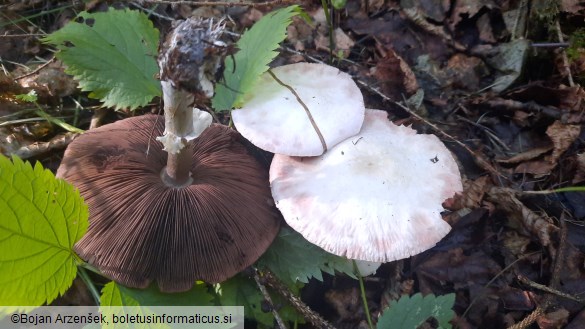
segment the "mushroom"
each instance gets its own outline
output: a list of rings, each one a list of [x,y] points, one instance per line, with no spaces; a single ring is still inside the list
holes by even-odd
[[[382,264],[381,262],[372,262],[360,260],[349,260],[347,261],[352,262],[352,265],[355,264],[355,269],[357,273],[355,274],[358,274],[363,277],[374,275],[378,269]]]
[[[232,119],[239,132],[247,139],[259,148],[274,153],[295,156],[316,156],[321,154],[343,140],[358,133],[363,121],[365,108],[361,92],[349,75],[333,67],[323,64],[297,63],[274,68],[262,75],[253,91],[245,96],[243,107],[232,111]]]
[[[213,41],[218,35],[217,27],[201,20],[186,20],[169,35],[159,58],[165,105],[165,118],[153,115],[140,116],[123,120],[92,130],[77,138],[67,149],[57,175],[75,185],[89,206],[90,222],[87,234],[76,244],[75,249],[81,256],[107,276],[127,286],[145,288],[155,280],[162,292],[188,291],[197,280],[214,283],[223,281],[252,264],[269,246],[279,230],[279,222],[272,202],[266,169],[248,152],[239,133],[220,125],[210,125],[209,114],[191,108],[194,98],[210,96],[207,76],[215,72],[204,68],[214,67],[217,53],[203,47],[213,47]],[[180,72],[173,71],[178,67],[177,63],[188,63]],[[162,135],[164,130],[164,135],[158,138],[161,144],[151,139],[152,134]]]
[[[309,241],[334,254],[352,259],[376,262],[386,262],[406,258],[431,248],[450,231],[450,226],[441,218],[442,202],[463,189],[457,165],[452,155],[436,136],[416,134],[410,127],[398,126],[388,120],[386,112],[367,109],[364,123],[360,133],[338,144],[321,156],[312,158],[275,155],[270,168],[270,179],[273,197],[286,222]]]

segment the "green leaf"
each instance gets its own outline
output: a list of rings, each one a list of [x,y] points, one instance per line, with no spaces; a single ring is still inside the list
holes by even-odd
[[[311,243],[294,230],[283,227],[277,237],[269,248],[258,261],[258,268],[266,268],[270,270],[289,287],[294,286],[297,281],[305,283],[312,277],[322,281],[322,271],[331,274],[335,274],[335,271],[345,273],[354,278],[356,278],[353,272],[353,263],[344,258],[329,253],[317,246]]]
[[[34,306],[49,303],[68,289],[76,276],[77,270],[76,265],[79,260],[72,248],[77,241],[85,234],[88,224],[88,210],[77,190],[63,180],[57,179],[49,170],[45,170],[38,161],[34,167],[16,157],[12,161],[0,155],[0,305],[13,305]]]
[[[53,117],[47,113],[42,110],[39,110],[35,111],[36,114],[42,117],[49,122],[53,124],[57,125],[66,130],[70,132],[79,133],[84,133],[84,130],[83,130],[71,125],[60,119]]]
[[[214,297],[208,292],[208,288],[206,284],[199,282],[190,290],[186,292],[168,294],[170,293],[161,293],[155,284],[151,284],[147,289],[139,289],[129,288],[112,281],[104,286],[102,290],[101,302],[101,306],[213,306],[212,302]]]
[[[336,10],[340,10],[346,7],[347,0],[331,0],[331,2],[333,6]]]
[[[88,96],[101,100],[106,107],[125,108],[135,108],[147,104],[153,97],[161,95],[160,83],[155,78],[158,68],[156,61],[159,33],[145,14],[130,10],[115,10],[111,8],[108,12],[94,13],[83,12],[74,20],[61,29],[45,37],[42,41],[53,45],[60,51],[55,55],[68,66],[66,72],[73,75],[82,90],[91,92]]]
[[[216,285],[216,291],[218,295],[220,305],[225,306],[244,306],[245,310],[245,317],[252,319],[269,328],[274,328],[274,317],[271,311],[265,313],[262,309],[262,305],[264,298],[252,279],[237,275],[224,282]],[[294,308],[287,303],[279,296],[275,294],[270,294],[274,304],[282,307],[277,310],[282,319],[287,322],[292,322],[296,321],[300,323],[304,323],[303,318],[296,312]],[[293,293],[297,293],[296,289]]]
[[[455,301],[455,294],[450,294],[442,296],[436,296],[431,294],[423,297],[419,292],[411,297],[407,296],[403,296],[397,301],[391,304],[383,313],[378,321],[377,328],[409,329],[413,329],[417,328],[430,317],[435,318],[438,322],[440,328],[451,328],[449,322],[454,318],[454,313],[452,309]]]
[[[212,101],[213,108],[217,111],[223,111],[241,106],[244,96],[251,90],[262,74],[268,70],[268,64],[279,54],[276,50],[278,46],[286,37],[286,30],[293,17],[301,11],[299,5],[293,5],[267,14],[242,35],[236,45],[239,50],[233,57],[229,57],[225,59],[224,83],[216,85],[216,93]]]
[[[26,94],[21,94],[15,95],[15,97],[16,99],[21,101],[34,103],[35,102],[38,100],[38,96],[35,90],[31,90]]]

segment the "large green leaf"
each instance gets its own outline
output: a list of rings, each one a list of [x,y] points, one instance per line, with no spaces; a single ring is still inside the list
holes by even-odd
[[[56,178],[38,162],[34,167],[16,157],[12,161],[0,155],[0,305],[13,305],[34,306],[49,303],[68,289],[76,276],[78,258],[71,247],[85,234],[88,224],[88,210],[77,190],[66,182]]]
[[[288,286],[292,286],[298,281],[305,283],[312,277],[322,281],[322,271],[333,275],[336,271],[348,274],[350,276],[355,278],[353,270],[353,263],[344,258],[329,253],[317,246],[304,239],[300,234],[288,228],[282,228],[277,237],[269,248],[258,261],[258,267],[269,269],[281,280]]]
[[[292,17],[300,13],[300,8],[297,4],[268,13],[241,36],[236,45],[239,50],[233,57],[228,57],[225,62],[224,81],[216,86],[216,93],[212,101],[213,108],[217,111],[224,111],[240,106],[246,93],[252,89],[262,74],[268,70],[268,64],[279,54],[276,50],[278,46],[286,37],[286,29],[292,21]]]
[[[45,37],[42,41],[54,45],[60,51],[55,55],[67,65],[67,73],[74,75],[82,90],[91,92],[88,96],[101,100],[106,107],[125,108],[134,108],[147,104],[153,97],[161,95],[160,83],[154,78],[158,70],[156,61],[157,49],[159,41],[159,32],[148,19],[146,15],[137,11],[127,10],[115,10],[111,8],[108,12],[92,13],[83,12],[74,20],[61,29]]]
[[[424,297],[419,292],[411,297],[407,296],[403,296],[397,301],[393,303],[384,311],[377,324],[377,328],[413,329],[417,328],[430,317],[434,317],[439,322],[439,328],[451,328],[450,322],[454,316],[454,311],[452,310],[455,300],[455,294],[450,294],[442,296],[437,296],[430,294]]]
[[[104,286],[102,290],[101,302],[101,306],[213,306],[213,296],[208,293],[208,289],[206,284],[199,282],[189,291],[180,293],[161,293],[154,283],[146,289],[135,289],[126,287],[112,281]]]

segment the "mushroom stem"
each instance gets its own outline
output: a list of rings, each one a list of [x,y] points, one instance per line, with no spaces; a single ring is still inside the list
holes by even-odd
[[[190,170],[192,163],[192,152],[189,146],[190,142],[189,136],[194,135],[193,112],[191,106],[194,101],[194,97],[191,93],[177,89],[169,81],[161,81],[163,92],[165,123],[165,131],[169,138],[175,140],[176,145],[176,149],[168,149],[167,165],[161,173],[161,178],[166,185],[176,187],[182,187],[190,185],[192,180]]]
[[[161,171],[161,178],[167,186],[180,188],[189,186],[192,181],[190,170],[192,163],[192,150],[190,146],[191,141],[198,137],[205,129],[211,125],[212,118],[210,114],[191,107],[195,102],[199,103],[213,96],[213,85],[211,81],[220,67],[219,63],[224,55],[224,51],[214,49],[222,44],[218,39],[224,28],[224,24],[213,24],[213,20],[188,19],[175,25],[163,44],[158,58],[165,113],[165,128],[164,135],[156,139],[164,144],[163,150],[168,152],[167,166]]]

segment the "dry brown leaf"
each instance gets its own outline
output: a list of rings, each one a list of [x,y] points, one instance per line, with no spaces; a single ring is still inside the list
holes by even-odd
[[[490,16],[488,13],[484,13],[486,14],[481,15],[477,21],[477,25],[479,32],[479,36],[482,41],[489,43],[494,43],[497,41],[494,35],[492,28],[492,24]]]
[[[547,128],[546,133],[553,142],[554,147],[552,155],[549,160],[551,164],[557,165],[556,164],[559,158],[570,146],[578,137],[581,131],[581,125],[576,125],[564,124],[559,121],[555,121],[554,123]]]
[[[334,30],[335,49],[333,51],[334,55],[339,57],[346,58],[349,56],[351,49],[355,43],[342,29],[338,28]],[[329,37],[323,34],[319,34],[315,39],[315,49],[323,51],[330,51],[330,42]]]
[[[521,153],[519,153],[509,158],[505,159],[496,159],[497,163],[510,164],[515,164],[527,161],[532,160],[552,150],[553,146],[546,146],[542,147],[537,147]]]
[[[555,167],[555,164],[552,164],[548,161],[542,160],[536,160],[532,161],[528,161],[520,163],[513,171],[516,174],[532,174],[535,178],[539,178],[550,174],[551,170]]]
[[[477,57],[469,56],[462,54],[456,54],[450,58],[445,69],[445,76],[451,86],[455,88],[460,88],[465,90],[474,91],[480,89],[480,79],[488,74],[489,71],[482,60]]]
[[[548,217],[538,215],[527,207],[519,200],[517,199],[514,189],[498,187],[492,187],[488,193],[488,198],[492,201],[498,204],[499,208],[505,211],[511,219],[515,220],[520,223],[529,232],[536,235],[543,246],[549,246],[551,241],[550,234],[553,232],[558,230],[557,228]]]
[[[506,231],[504,233],[502,242],[506,249],[513,255],[518,257],[525,254],[527,248],[531,241],[530,239],[524,236],[520,235],[514,231]]]
[[[381,91],[391,98],[399,100],[406,98],[415,93],[419,87],[414,74],[406,62],[397,54],[391,49],[384,49],[385,55],[384,57],[379,59],[377,65],[370,69],[370,74],[377,80],[376,84],[381,86]]]
[[[560,3],[561,7],[561,11],[573,14],[582,14],[585,9],[585,4],[580,0],[561,0]]]
[[[547,313],[537,318],[536,322],[541,329],[559,329],[564,327],[568,322],[569,315],[570,315],[568,311],[562,308],[555,311]]]
[[[340,291],[336,290],[330,290],[325,293],[325,299],[337,312],[342,320],[347,321],[354,321],[360,318],[360,313],[364,314],[362,308],[362,312],[359,312],[361,308],[361,303],[359,290],[355,287]]]
[[[473,209],[478,208],[482,205],[483,198],[486,192],[490,187],[491,183],[489,176],[481,176],[475,180],[471,180],[465,179],[463,182],[463,187],[464,189],[462,193],[458,194],[453,198],[453,202],[449,205],[449,209],[456,210],[467,208]]]

